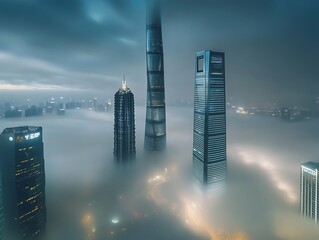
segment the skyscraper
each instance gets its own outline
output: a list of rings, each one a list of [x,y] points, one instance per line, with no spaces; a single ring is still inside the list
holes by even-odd
[[[38,127],[22,126],[24,127],[6,128],[0,135],[0,159],[2,172],[3,197],[4,217],[5,221],[4,228],[5,239],[34,240],[42,239],[45,230],[46,218],[45,193],[45,181],[44,158],[42,136],[42,128]]]
[[[146,53],[147,67],[147,103],[146,116],[144,147],[148,150],[153,151],[160,151],[166,148],[166,121],[165,100],[164,77],[164,70],[163,47],[162,37],[161,18],[159,3],[159,1],[153,0],[148,4],[147,17],[146,40],[147,44],[146,48],[147,54]]]
[[[3,235],[4,219],[3,207],[2,192],[2,186],[1,171],[0,174],[0,239],[3,239]]]
[[[227,170],[226,155],[226,123],[225,100],[225,82],[224,53],[206,50],[196,54],[196,69],[195,80],[194,103],[194,121],[193,144],[193,174],[199,181],[206,184],[218,182],[224,180],[226,177]]]
[[[135,158],[136,151],[135,142],[135,127],[134,96],[130,89],[126,86],[126,81],[124,80],[120,89],[115,93],[114,102],[114,155],[115,161],[120,163],[132,160]]]
[[[308,162],[301,165],[300,180],[300,201],[301,215],[304,217],[312,219],[316,222],[318,222],[319,215],[318,206],[318,195],[319,191],[318,178],[319,163],[317,162]]]

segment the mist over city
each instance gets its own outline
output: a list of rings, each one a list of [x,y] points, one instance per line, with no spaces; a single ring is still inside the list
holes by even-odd
[[[319,87],[318,77],[319,5],[317,1],[243,0],[238,1],[192,0],[151,1],[141,0],[46,0],[40,1],[0,0],[0,240],[72,240],[131,239],[276,240],[319,239],[318,195]]]
[[[114,239],[142,239],[146,238],[161,239],[181,238],[186,239],[212,239],[215,233],[232,239],[316,239],[319,235],[317,227],[311,222],[299,217],[299,165],[306,159],[317,159],[316,143],[318,138],[315,134],[318,130],[318,121],[288,123],[275,119],[256,116],[237,115],[233,113],[228,114],[228,178],[226,184],[205,190],[192,178],[192,108],[168,107],[168,147],[165,156],[151,157],[143,154],[143,134],[145,109],[140,107],[136,110],[137,120],[137,158],[134,164],[127,166],[116,166],[113,161],[113,120],[112,113],[96,113],[89,111],[71,112],[64,116],[45,117],[20,120],[1,121],[1,128],[24,125],[42,125],[45,130],[43,134],[44,139],[45,155],[48,239],[108,239],[114,231]],[[118,219],[119,223],[112,223],[113,219]],[[263,137],[256,140],[256,135]]]

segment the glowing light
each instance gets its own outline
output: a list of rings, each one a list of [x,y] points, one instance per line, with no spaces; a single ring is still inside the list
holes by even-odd
[[[25,135],[25,139],[27,140],[31,140],[39,137],[40,136],[40,132],[35,132],[37,133],[33,133],[31,134]]]
[[[165,179],[163,176],[159,175],[158,175],[154,177],[149,179],[148,181],[149,183],[158,182],[164,181]]]
[[[193,202],[192,201],[192,206],[195,208],[197,208],[197,205]]]
[[[285,182],[275,165],[271,163],[271,159],[273,159],[273,155],[272,157],[261,154],[253,151],[249,151],[241,149],[238,152],[241,157],[241,159],[244,163],[249,164],[254,164],[258,166],[266,172],[270,177],[270,178],[273,182],[275,187],[280,191],[284,193],[287,198],[288,202],[292,202],[293,203],[297,202],[297,198],[292,186]]]
[[[119,222],[120,221],[116,218],[115,218],[111,220],[113,224],[118,224]]]

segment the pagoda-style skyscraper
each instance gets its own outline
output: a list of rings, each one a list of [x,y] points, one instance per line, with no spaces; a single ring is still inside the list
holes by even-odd
[[[114,158],[116,162],[120,163],[130,161],[135,159],[136,152],[135,141],[135,124],[134,101],[134,96],[130,89],[126,85],[125,79],[122,83],[122,87],[115,93],[114,102]]]
[[[153,0],[148,4],[147,15],[146,41],[147,45],[146,47],[147,73],[147,105],[146,114],[145,135],[144,144],[146,150],[153,151],[160,151],[166,148],[166,122],[165,99],[164,76],[163,44],[162,39],[161,16],[160,12],[159,1]]]

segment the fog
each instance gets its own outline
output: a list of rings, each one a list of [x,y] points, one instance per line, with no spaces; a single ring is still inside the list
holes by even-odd
[[[143,143],[145,107],[136,107],[136,118],[137,158],[133,164],[123,166],[115,165],[113,161],[113,113],[98,113],[82,110],[67,111],[65,116],[47,115],[39,118],[0,119],[0,128],[24,125],[43,125],[43,138],[45,150],[47,224],[47,239],[77,239],[204,239],[267,239],[318,239],[319,229],[310,221],[301,218],[299,212],[299,167],[301,163],[318,159],[317,147],[319,127],[318,120],[312,120],[305,122],[288,123],[269,117],[245,116],[228,113],[227,124],[228,179],[225,183],[204,190],[192,177],[192,140],[193,108],[167,107],[167,119],[168,147],[166,153],[158,154],[144,152]]]

